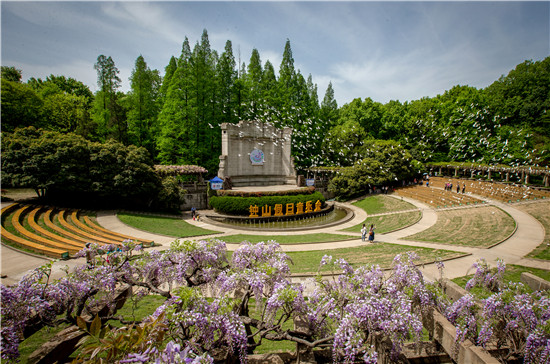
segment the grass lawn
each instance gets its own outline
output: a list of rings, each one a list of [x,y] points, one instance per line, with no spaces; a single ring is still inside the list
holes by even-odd
[[[547,212],[550,211],[550,201],[543,201],[545,202],[540,202],[521,205],[514,206],[518,209],[531,215],[535,218],[544,226],[545,230],[545,236],[543,242],[535,249],[527,255],[527,257],[541,259],[546,260],[550,260],[550,214]]]
[[[377,233],[386,233],[400,229],[411,225],[419,221],[422,216],[420,211],[416,211],[412,212],[396,213],[393,214],[369,217],[359,224],[349,228],[342,230],[344,231],[357,232],[361,232],[362,224],[366,224],[367,228],[372,224],[374,224]]]
[[[214,234],[219,233],[218,231],[209,230],[194,226],[179,218],[162,217],[127,213],[118,213],[117,216],[121,221],[128,225],[148,232],[170,236],[179,237],[189,237]]]
[[[493,206],[484,206],[486,207],[438,211],[438,220],[433,226],[419,233],[404,238],[410,240],[424,241],[475,247],[488,247],[508,237],[515,230],[515,223],[514,219],[502,210]]]
[[[521,273],[526,272],[530,273],[548,281],[550,281],[550,271],[516,265],[506,264],[506,270],[504,274],[504,282],[521,282]],[[492,294],[492,293],[485,289],[479,287],[475,287],[470,291],[477,297],[482,298],[486,298]],[[463,288],[465,288],[466,284],[474,275],[470,275],[453,279],[451,280]],[[526,284],[525,286],[529,292],[531,290]]]
[[[224,236],[219,238],[227,243],[240,243],[244,241],[248,241],[252,243],[265,242],[273,240],[282,245],[287,244],[298,244],[317,243],[348,240],[353,239],[359,239],[359,237],[351,235],[332,234],[322,233],[317,233],[313,234],[293,235],[250,235],[240,234]]]
[[[65,323],[55,327],[45,327],[35,333],[20,343],[19,347],[20,357],[19,356],[20,363],[27,363],[30,355],[43,344],[53,338],[56,334],[64,329],[69,327],[70,325]]]
[[[358,207],[364,210],[369,214],[378,214],[382,213],[402,211],[407,210],[416,209],[416,206],[408,202],[384,195],[373,195],[353,203],[353,205]]]
[[[320,261],[325,254],[330,255],[335,259],[343,258],[353,266],[368,265],[378,264],[382,268],[390,268],[394,258],[397,254],[412,251],[416,252],[420,258],[419,265],[423,262],[431,262],[437,259],[446,259],[463,255],[463,253],[450,251],[441,249],[434,249],[384,243],[366,244],[364,246],[353,248],[346,248],[330,250],[294,252],[287,252],[293,262],[290,266],[292,273],[317,273]],[[330,269],[325,266],[322,272],[330,272]]]

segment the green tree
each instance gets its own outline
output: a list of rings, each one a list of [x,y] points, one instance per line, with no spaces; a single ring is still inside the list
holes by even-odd
[[[93,94],[85,84],[72,78],[50,75],[45,80],[32,78],[27,82],[35,91],[43,101],[43,112],[45,120],[44,127],[49,130],[64,132],[74,132],[86,138],[93,139],[96,134],[96,125],[92,120],[90,114],[93,101]]]
[[[550,115],[548,111],[550,107],[550,56],[541,61],[526,61],[518,65],[506,75],[502,77],[486,88],[487,100],[493,114],[499,115],[501,125],[512,127],[507,131],[520,131],[529,136],[527,143],[532,143],[532,150],[529,146],[530,154],[524,163],[533,164],[550,165]],[[518,163],[521,163],[521,153],[517,155]]]
[[[165,68],[165,74],[162,81],[162,84],[159,91],[161,101],[161,105],[163,103],[166,97],[168,90],[169,85],[170,87],[171,80],[177,68],[177,61],[176,59],[173,55],[170,59],[169,63]]]
[[[6,79],[2,79],[1,86],[1,111],[2,115],[1,132],[11,132],[20,127],[34,126],[39,128],[45,126],[45,122],[43,108],[43,101],[29,85],[16,82]]]
[[[351,166],[361,157],[360,152],[360,148],[364,143],[367,135],[365,131],[361,126],[358,121],[351,119],[347,119],[341,124],[337,125],[329,130],[328,134],[325,139],[323,147],[324,155],[326,162],[324,164],[334,166]]]
[[[158,133],[157,118],[159,111],[159,99],[160,77],[157,70],[150,70],[141,54],[136,60],[135,66],[130,77],[130,82],[131,90],[128,95],[129,108],[128,115],[128,130],[129,140],[133,145],[145,147],[152,155],[156,155],[155,140]]]
[[[159,151],[158,158],[162,164],[185,164],[184,159],[194,147],[194,140],[191,136],[192,114],[191,99],[193,95],[191,80],[191,52],[187,36],[182,45],[182,51],[177,63],[177,67],[173,75],[170,79],[170,83],[167,89],[167,94],[158,118],[160,129],[160,134],[157,140],[157,146]]]
[[[14,82],[21,82],[22,76],[22,71],[12,66],[1,66],[1,79],[6,80]]]
[[[380,103],[375,102],[370,98],[366,98],[365,100],[355,99],[350,103],[343,106],[339,111],[339,115],[340,121],[351,120],[356,121],[365,131],[371,138],[378,138],[381,130],[382,106]]]
[[[161,185],[160,179],[154,170],[152,160],[146,149],[133,146],[126,146],[113,140],[103,143],[91,142],[75,134],[41,130],[30,127],[5,134],[2,139],[2,183],[9,186],[34,188],[39,195],[70,202],[99,198],[104,201],[129,202],[137,202],[142,205],[151,203],[158,195]]]
[[[327,125],[331,127],[337,124],[338,116],[338,107],[337,103],[335,99],[333,87],[331,82],[329,82],[326,92],[320,107],[320,112],[319,116],[323,122]]]
[[[220,121],[221,122],[233,123],[238,122],[236,112],[238,108],[237,100],[236,85],[237,76],[236,63],[233,55],[232,44],[229,40],[226,43],[224,52],[222,53],[218,64],[217,65],[217,74],[219,94],[219,101],[222,113]],[[214,129],[219,133],[219,128]]]
[[[345,200],[365,194],[370,187],[386,185],[400,184],[402,180],[412,178],[415,174],[420,165],[418,161],[414,160],[409,152],[398,143],[394,141],[371,140],[369,143],[362,147],[362,158],[358,160],[351,166],[343,168],[339,172],[331,181],[329,185],[329,191],[335,193],[339,199]]]
[[[47,96],[48,88],[55,93],[60,93],[60,92],[76,96],[80,96],[84,98],[88,107],[90,107],[93,101],[94,96],[89,87],[80,81],[70,77],[68,78],[64,76],[57,76],[53,75],[48,76],[44,82],[41,78],[36,79],[33,77],[29,79],[28,83],[38,92],[40,92],[43,96]]]
[[[118,75],[119,71],[111,57],[99,55],[94,68],[97,72],[99,90],[96,95],[93,111],[93,115],[94,119],[98,125],[101,133],[104,138],[112,138],[118,141],[126,141],[127,137],[126,121],[124,118],[124,111],[122,107],[118,102],[118,98],[120,95],[117,91],[120,87],[121,81]]]
[[[248,71],[245,78],[245,89],[248,90],[247,97],[248,108],[247,109],[248,113],[247,116],[251,121],[257,118],[260,105],[264,103],[264,95],[262,91],[262,65],[260,55],[257,49],[255,47],[252,52],[248,66]]]

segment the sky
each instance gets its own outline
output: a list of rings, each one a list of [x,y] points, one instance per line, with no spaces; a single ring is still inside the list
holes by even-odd
[[[486,87],[526,60],[539,61],[550,55],[550,1],[524,2],[458,2],[286,1],[204,1],[138,2],[122,1],[34,2],[1,0],[1,64],[22,70],[23,82],[32,77],[44,79],[51,74],[75,78],[89,86],[92,91],[97,91],[97,76],[94,65],[99,55],[111,56],[120,72],[122,91],[129,91],[129,78],[138,56],[142,55],[150,68],[159,70],[162,76],[171,56],[180,56],[182,43],[187,35],[192,48],[199,40],[203,30],[207,30],[212,48],[222,54],[227,40],[232,42],[235,59],[248,64],[253,48],[258,49],[263,65],[268,59],[278,71],[286,41],[290,40],[295,66],[306,78],[311,74],[321,101],[331,81],[339,107],[357,98],[385,103],[391,100],[408,101],[442,94],[456,85],[467,85],[479,88]]]

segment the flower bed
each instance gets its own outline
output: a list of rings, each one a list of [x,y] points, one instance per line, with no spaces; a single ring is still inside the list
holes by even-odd
[[[250,206],[257,206],[260,208],[263,206],[270,206],[273,210],[276,205],[283,205],[292,204],[296,205],[300,203],[306,204],[309,200],[314,206],[317,201],[320,201],[323,207],[325,204],[325,199],[322,194],[318,192],[309,194],[287,195],[283,196],[279,195],[275,196],[248,197],[226,196],[213,196],[210,200],[210,204],[217,212],[234,215],[249,215],[250,211]]]

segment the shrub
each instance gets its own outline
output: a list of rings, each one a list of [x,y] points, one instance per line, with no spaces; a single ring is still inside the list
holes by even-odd
[[[266,206],[270,206],[273,210],[276,204],[281,204],[284,206],[289,203],[294,203],[295,205],[300,202],[305,203],[308,201],[316,202],[319,200],[324,205],[326,200],[320,192],[315,192],[311,194],[290,195],[282,196],[243,197],[231,196],[213,196],[210,200],[210,205],[217,211],[223,213],[235,215],[248,215],[250,210],[250,205],[255,205],[259,207]]]
[[[216,192],[218,196],[252,197],[273,196],[281,196],[304,195],[309,195],[315,193],[315,187],[307,187],[284,191],[273,191],[251,192],[240,191],[224,190],[220,190]]]

